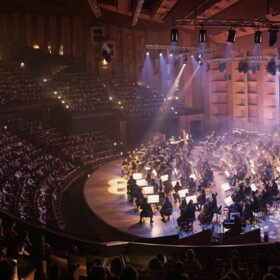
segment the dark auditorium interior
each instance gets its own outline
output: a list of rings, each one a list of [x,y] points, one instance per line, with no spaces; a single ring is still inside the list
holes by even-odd
[[[0,0],[0,280],[216,280],[267,280],[280,279],[280,37],[280,0]]]

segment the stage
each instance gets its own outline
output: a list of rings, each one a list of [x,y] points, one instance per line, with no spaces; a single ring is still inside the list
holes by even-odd
[[[155,238],[178,235],[180,238],[203,231],[202,226],[197,219],[194,223],[194,231],[188,233],[182,232],[178,229],[176,221],[180,214],[179,205],[175,204],[172,195],[170,198],[173,204],[173,216],[165,223],[161,221],[160,213],[155,211],[154,223],[150,223],[148,218],[141,224],[139,224],[139,214],[134,203],[128,201],[126,191],[126,177],[121,177],[121,164],[122,160],[116,160],[105,164],[90,175],[84,186],[84,198],[87,205],[95,215],[102,219],[105,223],[122,232],[127,233],[140,238]],[[280,233],[277,227],[280,221],[279,211],[275,211],[270,215],[260,224],[262,238],[265,231],[269,233],[269,239],[272,241],[280,240]],[[208,195],[212,193],[217,193],[218,206],[224,205],[224,200],[228,194],[223,190],[221,186],[225,179],[224,175],[216,171],[214,174],[214,184],[212,184],[211,191]],[[221,221],[224,219],[223,215],[219,217],[214,217],[212,225],[214,229],[217,233],[223,233],[224,231]],[[252,229],[251,225],[245,227],[246,232]],[[196,211],[196,218],[200,212]]]

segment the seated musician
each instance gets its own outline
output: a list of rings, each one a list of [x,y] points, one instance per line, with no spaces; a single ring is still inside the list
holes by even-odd
[[[257,194],[258,191],[252,191],[252,203],[251,207],[253,211],[254,211],[260,208],[260,201],[256,194]]]
[[[135,201],[137,209],[137,211],[144,202],[144,194],[142,192],[142,188],[140,187],[138,187],[138,189],[135,195],[136,200]]]
[[[200,211],[202,210],[202,206],[206,203],[206,194],[205,189],[201,189],[201,193],[200,194],[197,198],[197,210]]]
[[[134,179],[133,178],[131,174],[129,181],[128,179],[127,187],[127,191],[128,199],[132,202],[135,197],[136,193],[137,193],[138,189],[139,186],[136,184],[136,180]]]
[[[190,180],[188,184],[189,189],[189,193],[192,194],[194,194],[196,191],[196,183],[194,179],[195,178],[190,178]]]
[[[188,227],[190,227],[190,223],[194,220],[195,220],[195,215],[196,207],[192,200],[190,200],[185,209],[181,209],[181,213],[177,220],[177,223],[180,228],[184,222],[188,224]]]
[[[150,204],[148,204],[147,199],[145,196],[143,204],[140,207],[141,210],[140,215],[140,219],[139,223],[142,223],[143,221],[143,217],[149,217],[150,219],[150,223],[153,223],[153,213],[152,208]]]
[[[166,217],[167,215],[169,220],[169,216],[172,214],[173,210],[173,207],[171,202],[170,202],[168,197],[166,197],[166,199],[160,210],[160,212],[162,219],[160,219],[164,222],[166,221],[165,219],[165,215]]]
[[[159,190],[159,186],[156,182],[155,179],[152,179],[151,182],[151,186],[153,186],[153,188],[154,194],[158,194]]]
[[[178,191],[182,190],[182,187],[178,181],[177,181],[173,189],[174,190],[173,197],[176,204],[177,200],[178,200],[179,203],[180,201],[180,197]]]
[[[211,222],[213,218],[214,214],[218,209],[217,202],[217,193],[216,193],[211,195],[211,199],[208,206],[207,210],[206,217],[209,217],[209,222]]]

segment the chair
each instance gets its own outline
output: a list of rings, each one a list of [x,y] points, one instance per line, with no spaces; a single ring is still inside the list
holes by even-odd
[[[173,208],[169,208],[165,210],[163,214],[165,216],[168,218],[169,221],[170,217],[171,215],[173,217],[173,221],[175,219],[173,213]]]

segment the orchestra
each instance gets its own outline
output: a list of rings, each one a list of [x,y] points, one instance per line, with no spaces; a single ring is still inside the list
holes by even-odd
[[[155,144],[150,142],[133,151],[124,162],[127,166],[121,170],[127,170],[128,179],[127,184],[127,192],[129,200],[137,202],[137,209],[140,209],[146,195],[141,192],[142,186],[138,186],[138,180],[133,179],[133,174],[140,172],[147,185],[153,187],[153,195],[158,195],[158,202],[154,203],[155,209],[158,209],[163,217],[166,200],[170,204],[179,204],[180,214],[177,220],[178,225],[192,220],[197,218],[200,224],[211,223],[215,214],[220,214],[223,206],[225,215],[223,225],[233,231],[239,232],[239,226],[243,227],[247,220],[251,225],[255,218],[255,214],[261,211],[266,212],[278,195],[278,175],[280,168],[280,149],[275,139],[275,144],[270,138],[269,145],[265,141],[269,135],[264,134],[252,136],[250,132],[234,130],[232,134],[226,134],[219,136],[214,132],[203,142],[194,143],[189,134],[185,134],[183,140],[174,137],[166,142]],[[214,169],[225,174],[224,179],[230,185],[232,205],[217,205],[217,193],[212,193],[211,187],[214,182]],[[238,213],[238,223],[231,219],[232,213]],[[187,197],[195,196],[195,203],[192,199],[187,202]],[[180,196],[182,191],[184,195]]]

